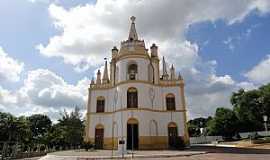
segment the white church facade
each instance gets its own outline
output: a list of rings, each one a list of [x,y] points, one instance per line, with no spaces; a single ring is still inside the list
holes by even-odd
[[[158,53],[158,48],[154,43],[150,48],[150,54],[146,48],[143,40],[139,40],[135,27],[135,17],[131,17],[131,23],[128,40],[122,42],[119,50],[114,46],[112,50],[111,61],[108,65],[106,60],[102,77],[99,69],[96,79],[92,79],[89,89],[86,119],[86,131],[85,140],[94,143],[96,148],[101,149],[117,149],[119,146],[119,140],[128,149],[165,149],[173,147],[177,141],[182,141],[188,145],[189,140],[186,122],[186,106],[184,92],[184,81],[180,74],[176,76],[173,64],[168,70],[163,56],[162,62],[162,73],[160,69],[160,61]],[[110,68],[110,73],[107,69]]]

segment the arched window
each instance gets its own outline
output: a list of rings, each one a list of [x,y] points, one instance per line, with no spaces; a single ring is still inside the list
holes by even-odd
[[[133,88],[129,88],[127,92],[127,108],[137,108],[138,106],[138,96],[137,89],[132,87]]]
[[[166,106],[167,110],[175,110],[176,109],[175,104],[175,96],[172,94],[168,94],[166,97]]]
[[[131,80],[136,80],[136,76],[138,72],[137,67],[137,65],[135,64],[130,64],[128,67],[128,79]]]
[[[98,97],[97,99],[96,110],[97,114],[99,112],[104,112],[105,108],[105,98],[103,97]]]

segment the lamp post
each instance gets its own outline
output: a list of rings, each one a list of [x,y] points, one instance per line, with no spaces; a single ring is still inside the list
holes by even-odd
[[[267,122],[268,116],[267,115],[263,115],[263,119],[265,128],[266,133],[267,131]]]

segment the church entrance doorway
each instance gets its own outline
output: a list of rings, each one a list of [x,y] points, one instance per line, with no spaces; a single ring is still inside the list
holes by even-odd
[[[175,123],[170,123],[168,126],[168,136],[169,148],[171,149],[175,149],[177,146],[176,147],[177,143],[176,145],[178,133],[177,131],[177,127]]]
[[[96,127],[95,130],[95,148],[98,149],[103,149],[103,145],[104,141],[103,143],[104,135],[104,128],[99,126],[100,127]]]
[[[138,127],[138,121],[135,119],[130,119],[127,124],[127,149],[130,150],[134,150],[138,149],[139,136]]]

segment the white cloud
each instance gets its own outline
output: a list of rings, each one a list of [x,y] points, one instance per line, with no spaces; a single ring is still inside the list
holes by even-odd
[[[63,59],[65,63],[73,65],[76,71],[84,71],[92,67],[96,68],[103,64],[103,58],[110,56],[110,50],[114,45],[119,46],[120,41],[127,39],[129,26],[129,16],[136,15],[136,26],[139,37],[144,39],[149,49],[150,43],[155,43],[159,46],[160,54],[166,56],[169,63],[174,63],[177,69],[180,69],[184,77],[186,85],[187,100],[191,117],[210,115],[215,111],[216,107],[224,106],[229,108],[230,104],[229,98],[232,92],[240,87],[251,88],[255,85],[251,82],[235,82],[230,75],[222,75],[218,76],[215,71],[218,64],[214,61],[203,62],[199,55],[199,46],[186,40],[185,33],[191,24],[222,19],[229,24],[240,23],[252,10],[256,9],[262,14],[269,12],[270,4],[268,0],[207,0],[203,1],[191,0],[172,1],[156,0],[149,0],[145,1],[137,0],[132,1],[124,0],[108,0],[104,1],[98,0],[96,4],[89,4],[66,9],[62,5],[50,4],[49,11],[53,23],[59,34],[50,38],[47,44],[39,44],[37,47],[41,54],[47,57],[59,57]],[[63,78],[48,70],[36,70],[28,73],[28,76],[18,94],[23,98],[17,98],[17,102],[24,100],[28,100],[34,109],[29,109],[28,113],[45,112],[51,114],[63,107],[72,107],[71,105],[75,104],[79,105],[86,102],[88,79],[84,79],[80,81],[75,85],[68,84]],[[25,108],[32,108],[28,106]]]
[[[168,41],[166,41],[159,44],[160,54],[165,56],[166,61],[174,64],[177,69],[179,69],[193,66],[194,64],[197,60],[199,56],[198,53],[199,48],[197,44],[194,43],[194,44],[188,41],[184,41],[180,43]]]
[[[269,11],[269,1],[265,0],[233,0],[229,1],[217,0],[216,1],[208,0],[202,2],[194,0],[170,1],[156,0],[142,1],[136,0],[132,1],[124,0],[110,0],[102,1],[98,0],[95,4],[87,4],[83,6],[74,7],[68,10],[59,5],[51,4],[49,8],[49,12],[55,26],[61,34],[51,37],[47,45],[39,44],[37,47],[42,55],[49,57],[59,57],[63,58],[65,63],[73,65],[77,71],[84,71],[91,67],[96,67],[102,63],[104,58],[110,54],[110,49],[115,45],[119,45],[120,41],[126,39],[128,34],[129,22],[128,20],[129,16],[134,15],[137,17],[137,29],[141,38],[145,39],[148,45],[153,42],[166,49],[162,54],[167,56],[171,59],[178,58],[174,61],[177,61],[189,64],[193,62],[196,56],[188,54],[190,47],[185,39],[184,34],[190,24],[206,21],[214,21],[218,19],[224,19],[230,24],[237,22],[241,22],[251,10],[256,9],[264,13]],[[162,10],[166,10],[166,12],[159,12]]]
[[[263,14],[267,13],[268,11],[269,13],[270,5],[269,0],[255,0],[251,3],[253,3],[251,7],[252,8],[253,7],[254,8],[258,8],[261,12]]]
[[[81,79],[76,85],[69,84],[61,77],[53,72],[46,69],[36,69],[38,70],[29,71],[22,87],[16,91],[12,92],[8,90],[4,89],[0,85],[0,108],[5,111],[13,113],[17,115],[23,114],[27,115],[35,113],[44,113],[56,119],[58,115],[59,117],[59,112],[65,109],[70,110],[77,106],[84,111],[87,98],[88,86],[90,84],[89,79],[85,78]]]
[[[267,55],[265,59],[264,59],[255,66],[249,71],[245,74],[246,77],[252,81],[256,83],[265,84],[265,83],[269,83],[270,81],[270,55]]]
[[[3,105],[11,104],[15,104],[17,103],[17,99],[16,95],[15,95],[8,90],[5,89],[0,86],[0,105],[5,106]]]
[[[258,85],[257,87],[254,83],[250,82],[244,82],[246,81],[242,82],[241,82],[236,85],[240,88],[242,88],[246,90],[252,90],[258,88]]]
[[[230,101],[229,99],[232,92],[238,88],[236,85],[237,84],[229,75],[221,76],[216,75],[215,71],[217,64],[214,60],[206,63],[202,62],[197,67],[199,68],[186,68],[181,71],[184,77],[185,83],[187,103],[189,114],[189,118],[192,118],[202,116],[209,116],[213,115],[217,107],[231,107]]]
[[[231,92],[232,94],[231,90],[221,90],[223,89],[220,90],[212,93],[208,93],[206,92],[194,95],[187,94],[186,98],[187,98],[188,103],[189,102],[187,106],[188,106],[189,119],[192,119],[196,117],[200,117],[213,116],[215,112],[218,107],[231,107],[230,100]]]
[[[2,81],[6,81],[6,80],[15,82],[20,80],[20,73],[22,72],[24,65],[21,61],[20,63],[19,61],[8,56],[8,54],[4,51],[2,47],[0,45],[0,78],[0,82]]]
[[[35,3],[40,3],[49,4],[51,2],[56,2],[59,0],[27,0],[28,2]]]
[[[33,104],[47,107],[51,107],[58,108],[65,107],[84,106],[86,98],[85,97],[85,92],[82,92],[82,84],[84,84],[88,80],[84,79],[79,82],[78,86],[67,84],[63,79],[63,78],[48,70],[41,69],[37,69],[39,70],[30,71],[26,80],[24,80],[24,85],[21,89],[20,92],[24,94],[22,95],[27,95]],[[86,91],[88,86],[84,86]]]
[[[235,83],[233,79],[232,80],[231,76],[228,75],[222,76],[211,75],[210,78],[212,84],[221,83],[229,85],[233,85]]]

